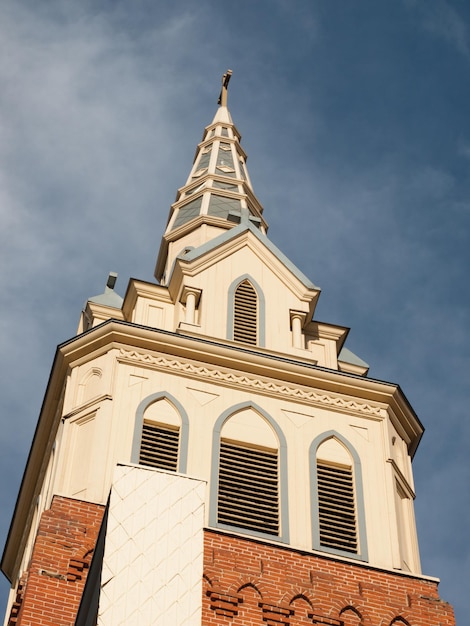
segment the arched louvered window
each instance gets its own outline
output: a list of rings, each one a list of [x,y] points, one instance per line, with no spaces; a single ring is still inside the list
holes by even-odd
[[[137,410],[131,461],[138,464],[165,470],[186,473],[189,422],[186,412],[178,401],[172,396],[164,392],[158,392],[148,397],[141,402]]]
[[[367,561],[367,546],[360,460],[358,454],[340,434],[334,431],[330,431],[319,436],[311,443],[310,458],[312,478],[312,523],[313,545],[316,549],[350,556]]]
[[[239,342],[254,345],[258,345],[258,297],[256,291],[252,285],[248,280],[244,280],[239,284],[234,293],[233,309],[233,340]]]
[[[357,553],[358,546],[356,509],[353,478],[352,467],[338,466],[317,460],[317,477],[320,544],[327,547]]]
[[[285,437],[276,422],[259,407],[249,401],[226,410],[218,419],[214,428],[213,451],[213,463],[211,475],[211,496],[209,520],[213,526],[243,531],[248,534],[288,541],[288,536],[287,451]]]

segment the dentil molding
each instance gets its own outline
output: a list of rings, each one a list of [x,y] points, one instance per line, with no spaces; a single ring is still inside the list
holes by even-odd
[[[239,388],[254,389],[259,392],[274,396],[279,396],[315,405],[324,406],[344,412],[365,414],[377,418],[383,418],[382,406],[371,403],[366,403],[325,392],[320,392],[310,389],[302,388],[283,383],[278,383],[271,380],[264,380],[244,374],[238,374],[231,371],[214,368],[160,355],[154,355],[133,350],[128,350],[121,348],[118,357],[119,362],[138,363],[149,368],[176,371],[192,377],[206,381],[210,380]]]

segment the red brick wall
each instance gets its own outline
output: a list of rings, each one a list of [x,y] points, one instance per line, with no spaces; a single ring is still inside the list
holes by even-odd
[[[409,576],[377,570],[366,565],[348,563],[266,543],[207,530],[205,534],[203,611],[202,624],[206,626],[297,626],[316,624],[337,626],[455,626],[452,608],[438,597],[437,583]],[[19,626],[73,626],[104,511],[103,506],[56,496],[50,509],[42,515],[29,569],[23,577],[23,591],[9,623]]]
[[[23,577],[24,582],[22,596],[12,612],[9,624],[21,626],[70,626],[74,624],[76,615],[104,512],[104,506],[55,496],[50,509],[44,512],[41,518],[29,568]]]
[[[257,541],[226,535],[213,531],[205,531],[204,567],[203,626],[259,626],[264,623],[269,626],[319,624],[337,626],[456,626],[452,608],[438,597],[437,583],[409,576],[377,570],[365,565],[347,563]]]

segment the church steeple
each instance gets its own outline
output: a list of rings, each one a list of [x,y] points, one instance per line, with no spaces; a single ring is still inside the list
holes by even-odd
[[[77,335],[58,346],[0,567],[12,583],[6,623],[27,626],[67,624],[209,626],[224,620],[233,624],[321,624],[332,626],[367,624],[456,626],[450,609],[438,596],[436,580],[421,575],[413,507],[414,491],[411,461],[424,429],[398,384],[367,378],[368,365],[343,347],[349,328],[312,319],[320,290],[267,238],[261,207],[253,193],[237,131],[226,108],[229,71],[223,78],[219,109],[200,142],[189,178],[172,206],[156,270],[162,285],[131,278],[123,300],[114,291],[115,273],[109,276],[105,292],[87,301]]]
[[[266,234],[268,227],[266,222],[262,216],[263,208],[254,193],[246,165],[247,156],[240,144],[241,136],[233,122],[227,106],[228,84],[233,71],[229,70],[222,76],[222,86],[218,102],[219,106],[211,123],[205,128],[202,139],[197,148],[192,167],[185,185],[178,190],[175,202],[171,206],[167,226],[163,237],[155,271],[155,276],[162,284],[166,284],[173,261],[184,249],[198,247],[239,223],[244,217],[260,228],[261,233]]]

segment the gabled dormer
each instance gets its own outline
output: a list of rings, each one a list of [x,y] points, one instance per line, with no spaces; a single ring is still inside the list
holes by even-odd
[[[274,351],[296,354],[309,358],[308,348],[303,335],[302,326],[312,318],[320,290],[297,268],[292,264],[245,215],[239,224],[197,248],[188,251],[176,257],[168,288],[173,301],[181,301],[185,309],[185,316],[178,326],[178,330],[197,333],[217,339]]]

